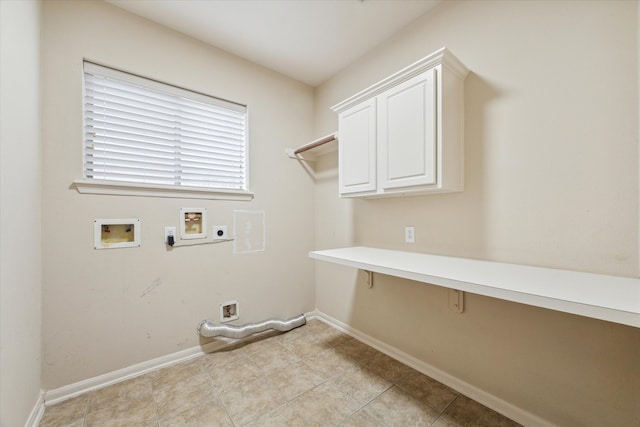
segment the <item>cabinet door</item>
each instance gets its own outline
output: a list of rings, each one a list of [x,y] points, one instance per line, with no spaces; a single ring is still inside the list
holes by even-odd
[[[431,185],[436,184],[436,147],[436,70],[432,69],[396,86],[378,96],[378,109],[379,145],[380,185],[383,190],[405,187]]]
[[[375,98],[355,106],[339,114],[338,122],[339,136],[339,180],[340,194],[349,194],[369,192],[375,192],[376,188],[376,105]]]

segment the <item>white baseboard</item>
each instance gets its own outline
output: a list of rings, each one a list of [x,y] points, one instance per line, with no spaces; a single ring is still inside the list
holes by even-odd
[[[315,310],[304,314],[308,320],[318,319],[395,359],[440,382],[474,400],[526,426],[547,427],[554,427],[552,423],[478,388],[402,351],[364,333],[324,313]],[[41,393],[40,399],[34,408],[26,427],[37,426],[44,411],[45,405],[49,406],[91,391],[97,390],[153,371],[192,359],[213,351],[219,350],[243,340],[220,339],[221,340],[188,349],[75,383]]]
[[[46,406],[53,405],[88,392],[100,389],[150,372],[195,358],[207,353],[221,349],[233,344],[237,340],[223,340],[209,343],[203,346],[194,347],[124,368],[55,389],[47,390],[44,394],[44,401]]]
[[[25,424],[25,427],[37,427],[41,420],[45,410],[45,394],[44,390],[41,390],[38,398]]]
[[[45,406],[53,405],[88,392],[94,391],[147,373],[159,369],[180,363],[229,346],[244,340],[238,339],[219,338],[218,340],[204,345],[194,347],[124,368],[55,389],[47,390],[44,394],[42,412]],[[318,317],[317,310],[309,313],[305,313],[306,319],[312,319]],[[260,334],[256,334],[245,339],[254,339]]]
[[[391,357],[442,383],[464,395],[488,407],[525,426],[548,427],[554,427],[552,423],[478,388],[402,351],[364,333],[338,320],[316,310],[313,316]]]

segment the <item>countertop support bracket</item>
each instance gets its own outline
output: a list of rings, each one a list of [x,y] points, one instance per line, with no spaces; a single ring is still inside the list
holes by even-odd
[[[449,303],[449,308],[454,311],[460,314],[464,312],[464,291],[453,289],[449,289],[448,299]]]

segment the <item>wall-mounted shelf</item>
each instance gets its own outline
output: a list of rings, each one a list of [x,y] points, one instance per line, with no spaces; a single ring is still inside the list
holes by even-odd
[[[313,158],[305,157],[301,156],[301,154],[310,150],[317,149],[322,146],[322,153],[328,152],[337,150],[335,146],[331,148],[327,149],[327,144],[337,141],[337,133],[334,132],[330,134],[323,137],[317,139],[295,149],[285,149],[285,152],[290,158],[300,160],[309,161],[313,161]]]
[[[506,300],[623,324],[640,328],[640,279],[493,262],[364,247],[349,247],[338,249],[315,251],[308,253],[311,258],[365,270]]]

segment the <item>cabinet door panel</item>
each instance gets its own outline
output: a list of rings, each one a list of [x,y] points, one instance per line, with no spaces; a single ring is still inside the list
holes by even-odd
[[[379,155],[381,188],[387,189],[420,185],[431,185],[436,183],[436,108],[435,70],[429,70],[389,90],[378,97],[379,145]]]
[[[376,107],[375,98],[339,114],[339,179],[340,193],[345,194],[367,192],[372,192],[376,190]]]

